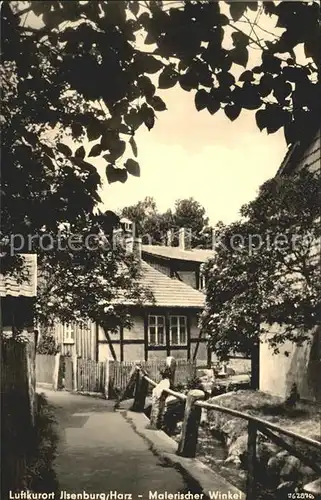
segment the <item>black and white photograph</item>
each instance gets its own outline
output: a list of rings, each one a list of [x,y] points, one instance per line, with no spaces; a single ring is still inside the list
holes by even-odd
[[[1,219],[0,223],[1,377],[1,499],[7,500],[321,500],[321,88],[320,84],[321,0],[245,1],[231,0],[0,1],[1,23]]]

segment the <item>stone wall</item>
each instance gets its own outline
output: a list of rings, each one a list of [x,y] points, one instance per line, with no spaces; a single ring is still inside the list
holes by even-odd
[[[287,341],[280,349],[280,354],[274,355],[268,344],[267,339],[260,345],[260,390],[283,397],[288,396],[294,382],[297,386],[300,397],[313,402],[321,402],[321,329],[317,329],[314,333],[311,333],[311,342],[306,342],[301,347]],[[289,352],[288,357],[283,353]]]

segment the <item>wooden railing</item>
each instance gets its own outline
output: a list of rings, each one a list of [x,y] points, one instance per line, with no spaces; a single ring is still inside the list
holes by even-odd
[[[150,421],[150,429],[161,429],[165,411],[165,403],[167,396],[171,395],[185,403],[185,409],[181,437],[176,454],[185,457],[194,458],[196,454],[198,434],[202,409],[215,411],[248,421],[248,467],[246,500],[256,500],[257,496],[257,436],[260,432],[277,445],[290,453],[321,476],[321,468],[313,459],[306,455],[296,446],[283,439],[282,435],[308,446],[315,448],[321,452],[321,442],[295,433],[289,430],[280,427],[270,422],[246,413],[204,401],[205,393],[200,390],[190,390],[187,395],[175,391],[169,388],[160,389],[158,396],[153,398]],[[135,382],[134,401],[132,411],[143,412],[145,407],[145,402],[148,392],[148,385],[155,387],[160,386],[148,376],[138,365],[134,374]]]

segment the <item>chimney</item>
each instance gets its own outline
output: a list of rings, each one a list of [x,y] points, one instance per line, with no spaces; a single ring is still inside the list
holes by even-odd
[[[179,229],[179,248],[182,250],[191,250],[191,229],[189,228],[184,228],[184,227]]]
[[[212,249],[214,252],[216,245],[216,233],[215,228],[212,228]]]
[[[167,232],[166,237],[166,245],[170,247],[172,246],[173,234],[172,228],[171,230],[170,228]]]
[[[142,256],[142,238],[138,237],[135,237],[133,240],[133,253],[135,257],[139,260],[141,260]]]
[[[143,238],[130,236],[126,238],[125,243],[126,253],[130,253],[134,255],[139,261],[142,257],[142,239]]]
[[[114,247],[115,247],[122,242],[123,234],[122,229],[115,229],[114,227],[112,235],[112,243]]]
[[[126,253],[131,253],[132,255],[134,248],[134,240],[133,236],[127,236],[125,239],[125,245]]]

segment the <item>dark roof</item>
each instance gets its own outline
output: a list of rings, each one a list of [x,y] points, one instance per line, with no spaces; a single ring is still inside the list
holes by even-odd
[[[183,250],[178,247],[174,247],[157,245],[142,245],[142,252],[149,255],[153,255],[165,259],[171,259],[189,261],[203,263],[214,256],[213,250],[195,249],[187,250]]]
[[[35,297],[37,290],[37,258],[36,254],[20,254],[24,259],[24,267],[28,270],[29,278],[28,280],[24,280],[21,284],[16,277],[10,275],[6,275],[0,274],[0,296],[3,297],[10,296],[17,297],[21,296],[26,297]]]
[[[298,141],[289,147],[281,164],[277,172],[277,176],[281,175],[285,175],[290,173],[294,171],[308,147],[312,144],[320,133],[320,126],[318,126],[309,131],[302,135],[302,140]]]
[[[187,285],[183,282],[176,278],[171,278],[157,270],[145,262],[141,260],[142,273],[141,284],[152,292],[154,301],[146,301],[141,305],[160,307],[171,307],[188,308],[203,309],[205,304],[205,295],[201,292]],[[125,305],[136,305],[132,302],[127,303],[120,299],[119,302],[121,302]]]

